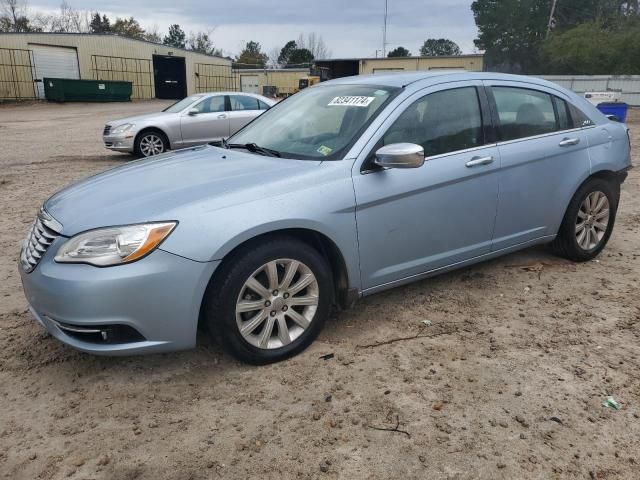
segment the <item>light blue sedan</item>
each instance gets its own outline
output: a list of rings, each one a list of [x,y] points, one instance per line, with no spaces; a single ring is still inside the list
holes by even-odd
[[[549,243],[555,252],[574,261],[592,260],[605,247],[613,228],[622,184],[631,165],[629,132],[625,125],[609,120],[582,98],[554,84],[533,78],[487,73],[419,72],[352,77],[328,82],[306,89],[273,107],[218,147],[204,146],[134,162],[90,178],[62,190],[46,201],[25,241],[19,269],[32,314],[54,337],[82,351],[114,355],[187,349],[195,345],[198,326],[207,327],[234,356],[251,363],[275,362],[300,352],[316,338],[333,306],[345,308],[361,297],[538,244]]]

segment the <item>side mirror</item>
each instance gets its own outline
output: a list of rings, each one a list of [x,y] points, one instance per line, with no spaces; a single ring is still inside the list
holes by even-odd
[[[621,123],[621,120],[617,115],[613,114],[609,114],[605,116],[611,121]]]
[[[195,116],[199,114],[200,113],[198,109],[194,108],[190,109],[187,112],[189,116]]]
[[[425,161],[424,149],[420,145],[409,143],[397,143],[388,145],[382,147],[376,151],[374,163],[379,166],[386,168],[417,168],[422,166]]]

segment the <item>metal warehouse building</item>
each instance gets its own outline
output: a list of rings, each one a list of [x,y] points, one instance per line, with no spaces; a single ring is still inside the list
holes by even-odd
[[[167,99],[179,99],[195,92],[237,90],[237,77],[232,71],[230,60],[154,43],[107,34],[25,33],[0,33],[0,100],[44,98],[43,77],[56,78],[106,80],[120,80],[132,82],[132,99],[162,98]]]

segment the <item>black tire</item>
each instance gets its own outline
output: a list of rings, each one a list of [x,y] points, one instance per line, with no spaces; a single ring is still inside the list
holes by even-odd
[[[207,291],[205,301],[205,320],[210,333],[214,337],[220,339],[223,347],[238,360],[253,364],[267,364],[283,360],[300,352],[310,345],[320,332],[330,312],[334,295],[332,274],[327,262],[317,250],[305,243],[287,235],[277,235],[258,241],[249,243],[224,261]],[[277,259],[289,259],[296,260],[307,266],[316,278],[319,292],[317,308],[309,324],[303,332],[289,344],[276,348],[266,349],[255,346],[244,338],[236,321],[236,303],[247,280],[262,266]]]
[[[614,226],[620,194],[620,186],[618,182],[599,177],[593,177],[584,182],[574,195],[567,209],[557,236],[550,245],[553,252],[558,255],[577,262],[589,261],[596,257],[605,247],[611,235]],[[576,226],[580,207],[588,195],[594,192],[601,192],[606,196],[609,203],[609,221],[603,236],[594,247],[587,249],[580,246],[576,237]]]
[[[170,150],[170,145],[168,139],[164,133],[158,130],[151,129],[149,130],[145,130],[139,133],[136,138],[134,142],[134,152],[136,156],[141,157],[147,157],[163,153]],[[161,142],[162,146],[162,151],[157,153],[153,153],[149,154],[147,149],[143,147],[143,142],[151,137],[157,138]]]

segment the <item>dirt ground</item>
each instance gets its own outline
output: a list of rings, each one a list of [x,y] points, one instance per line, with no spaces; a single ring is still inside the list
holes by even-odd
[[[27,311],[16,266],[21,241],[40,205],[51,193],[73,181],[127,161],[128,156],[109,152],[101,146],[101,129],[106,120],[162,108],[160,102],[103,105],[87,104],[0,106],[0,448],[0,479],[248,479],[377,479],[400,478],[449,479],[635,479],[640,478],[640,169],[633,170],[624,186],[616,228],[608,246],[598,260],[576,265],[535,248],[368,298],[330,321],[318,341],[298,357],[276,365],[257,367],[240,364],[203,340],[194,351],[132,358],[103,358],[79,353],[48,337]],[[629,119],[636,145],[640,146],[640,111],[635,110]],[[622,404],[619,411],[601,405],[609,394]],[[636,148],[633,161],[640,163],[640,149]]]

